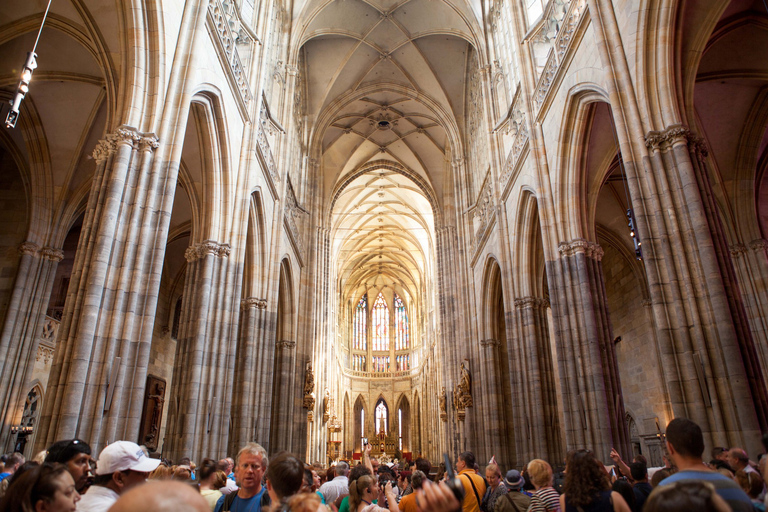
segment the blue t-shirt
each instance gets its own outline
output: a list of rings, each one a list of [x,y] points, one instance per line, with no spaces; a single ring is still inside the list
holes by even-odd
[[[0,481],[1,481],[10,476],[11,476],[11,473],[5,472],[1,473],[0,474]]]
[[[707,482],[714,486],[716,491],[730,506],[734,512],[750,512],[754,510],[751,500],[747,494],[742,490],[736,482],[718,472],[710,471],[682,470],[666,478],[659,483],[660,487],[678,482],[693,481]]]
[[[263,485],[261,491],[252,497],[247,499],[243,499],[238,496],[235,498],[230,507],[230,512],[261,512],[261,499],[266,490],[266,489]],[[214,512],[221,512],[227,495],[223,495],[218,499]]]

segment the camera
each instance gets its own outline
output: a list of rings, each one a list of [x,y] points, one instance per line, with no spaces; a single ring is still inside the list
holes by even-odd
[[[365,437],[363,439],[363,446],[367,446],[369,444],[368,439],[369,438]]]
[[[447,474],[447,478],[446,483],[453,493],[459,503],[463,502],[465,492],[463,485],[459,479],[455,474],[452,467],[448,454],[444,452],[444,461],[446,469]]]

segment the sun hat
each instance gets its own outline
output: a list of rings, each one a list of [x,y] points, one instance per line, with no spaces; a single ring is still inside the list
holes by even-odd
[[[513,490],[517,490],[523,487],[525,480],[518,470],[509,470],[506,474],[504,481],[507,487]]]
[[[135,443],[127,441],[116,441],[104,448],[99,456],[95,473],[97,475],[105,475],[117,472],[130,470],[140,472],[150,472],[157,468],[161,461],[147,457],[142,449]]]

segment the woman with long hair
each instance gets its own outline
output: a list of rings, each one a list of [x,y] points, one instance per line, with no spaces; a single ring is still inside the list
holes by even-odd
[[[560,497],[561,511],[566,512],[630,512],[630,508],[620,494],[611,490],[611,484],[604,466],[589,450],[582,449],[569,453],[566,462],[566,475],[564,489],[564,494]]]
[[[63,464],[55,463],[44,463],[25,472],[9,486],[8,491],[0,504],[0,510],[7,512],[74,512],[80,496],[76,489],[74,480]]]
[[[368,475],[363,475],[351,483],[349,487],[350,494],[349,501],[349,510],[353,512],[399,512],[398,505],[391,481],[388,481],[384,489],[384,494],[387,500],[388,508],[383,508],[372,502],[379,499],[380,492],[375,477]]]

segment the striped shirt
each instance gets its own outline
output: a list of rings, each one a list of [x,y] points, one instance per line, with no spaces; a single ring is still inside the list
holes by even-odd
[[[560,512],[560,494],[552,487],[545,487],[533,493],[530,504],[527,512]]]
[[[716,491],[730,506],[734,512],[752,512],[754,509],[751,500],[748,496],[739,486],[736,482],[717,472],[710,471],[682,470],[668,477],[660,482],[658,486],[663,486],[680,482],[686,482],[695,481],[706,482],[714,486]]]

